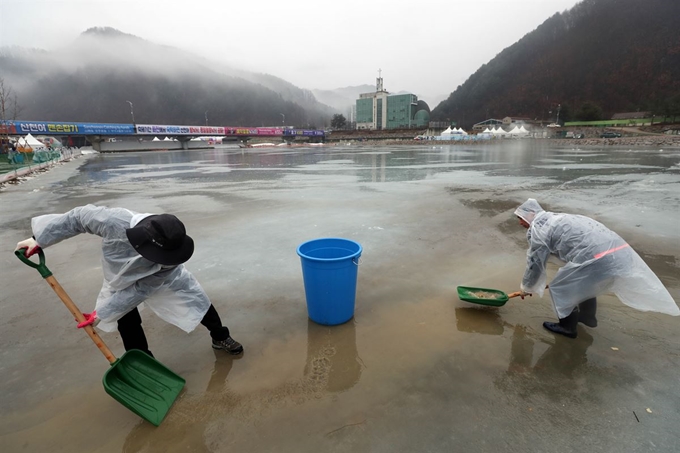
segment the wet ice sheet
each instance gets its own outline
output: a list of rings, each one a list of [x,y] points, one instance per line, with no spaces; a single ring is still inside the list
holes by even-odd
[[[455,298],[456,284],[517,290],[525,258],[526,238],[511,214],[515,205],[532,195],[546,206],[605,218],[614,229],[631,224],[631,240],[648,252],[657,243],[662,251],[644,255],[677,297],[677,239],[651,237],[647,220],[636,228],[636,215],[677,215],[677,158],[644,151],[586,155],[587,169],[538,168],[542,161],[566,158],[561,150],[506,144],[496,147],[362,147],[358,153],[333,148],[288,154],[229,150],[98,156],[70,178],[48,184],[39,178],[7,197],[3,193],[3,242],[11,244],[24,236],[31,214],[62,211],[86,202],[125,206],[145,212],[169,211],[179,214],[196,240],[196,252],[189,264],[247,353],[239,361],[213,353],[205,330],[185,335],[146,313],[142,314],[152,349],[160,360],[187,379],[187,389],[160,428],[149,427],[107,397],[99,383],[107,364],[82,333],[68,328],[71,319],[39,276],[9,265],[1,275],[3,317],[0,321],[2,430],[0,441],[10,451],[46,451],[58,444],[64,451],[85,451],[96,443],[99,451],[393,451],[396,444],[406,451],[479,450],[481,438],[489,451],[504,451],[510,441],[520,451],[547,451],[572,448],[573,433],[586,429],[600,440],[594,449],[647,451],[652,440],[660,451],[676,451],[675,427],[677,319],[632,311],[608,296],[600,299],[601,325],[595,330],[579,329],[579,339],[562,341],[542,329],[541,322],[554,319],[548,299],[513,300],[500,310],[477,310]],[[364,246],[364,260],[360,266],[355,321],[337,330],[308,324],[296,245],[304,240],[330,235],[354,238]],[[63,285],[85,309],[101,286],[98,238],[86,234],[48,249],[48,261]],[[629,430],[638,406],[655,410],[640,422],[651,430]],[[117,352],[123,347],[115,334],[105,338]],[[658,224],[662,234],[676,234],[676,225]],[[78,437],[66,434],[87,425]],[[408,332],[409,341],[394,341]],[[613,162],[626,168],[605,168]],[[636,164],[654,167],[638,171]]]
[[[565,165],[536,165],[535,168],[553,169],[586,170],[599,171],[597,170],[620,169],[630,170],[633,169],[654,169],[658,170],[663,169],[663,167],[657,166],[640,165],[622,164],[611,164],[607,163],[591,164],[570,163]]]

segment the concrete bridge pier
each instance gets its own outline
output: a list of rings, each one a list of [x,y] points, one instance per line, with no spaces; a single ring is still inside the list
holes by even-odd
[[[178,137],[173,137],[175,138],[180,142],[182,151],[183,150],[188,150],[189,148],[189,143],[192,137],[188,136],[176,136]]]
[[[94,150],[101,152],[101,144],[104,140],[101,136],[95,135],[97,136],[86,136],[87,142],[88,140],[91,144]]]

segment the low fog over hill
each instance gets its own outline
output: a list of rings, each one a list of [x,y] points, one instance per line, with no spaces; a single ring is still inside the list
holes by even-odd
[[[92,28],[83,33],[69,46],[55,51],[15,48],[3,48],[0,52],[0,75],[16,94],[22,109],[20,119],[110,122],[132,122],[128,100],[133,103],[135,123],[205,124],[205,116],[211,125],[241,125],[248,126],[287,125],[307,127],[328,125],[334,109],[317,101],[311,91],[302,89],[272,75],[251,73],[230,67],[224,62],[213,62],[176,48],[156,44],[110,28]]]

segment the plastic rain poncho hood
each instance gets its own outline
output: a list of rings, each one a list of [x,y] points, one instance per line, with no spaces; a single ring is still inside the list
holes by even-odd
[[[194,276],[181,265],[169,268],[148,260],[136,252],[126,236],[125,230],[134,226],[144,218],[153,214],[140,214],[121,208],[110,208],[89,205],[76,208],[64,214],[55,214],[39,216],[32,219],[32,231],[40,247],[45,248],[82,233],[90,233],[102,237],[102,266],[104,281],[96,303],[95,309],[101,321],[97,327],[108,332],[114,331],[120,318],[143,302],[162,319],[188,332],[195,328],[208,310],[211,302]]]
[[[529,199],[514,212],[530,224],[527,234],[529,245],[527,253],[527,265],[520,290],[542,296],[546,283],[546,264],[550,255],[555,255],[566,264],[559,269],[550,284],[549,289],[557,315],[561,319],[569,315],[579,303],[607,292],[612,292],[626,305],[642,311],[654,311],[677,316],[680,312],[674,300],[659,279],[634,250],[617,234],[598,222],[585,216],[547,212],[533,199]]]
[[[531,224],[537,214],[544,211],[540,204],[534,199],[530,198],[515,210],[514,214],[519,217],[526,221],[527,223]]]

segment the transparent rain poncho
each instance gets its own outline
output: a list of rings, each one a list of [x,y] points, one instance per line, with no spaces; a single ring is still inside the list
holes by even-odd
[[[680,314],[680,310],[671,296],[659,279],[634,250],[618,235],[600,223],[585,216],[547,212],[542,209],[536,200],[530,199],[516,210],[515,214],[531,224],[526,234],[530,246],[527,252],[527,265],[521,286],[522,291],[543,295],[546,284],[546,263],[551,255],[555,255],[566,264],[559,269],[555,277],[550,283],[549,290],[559,319],[567,317],[579,303],[607,292],[612,292],[626,305],[642,311],[655,311],[676,316]]]
[[[210,306],[209,298],[193,275],[182,265],[174,267],[162,266],[146,259],[136,252],[126,236],[125,230],[134,226],[140,221],[151,214],[138,214],[123,208],[110,208],[87,205],[72,210],[64,214],[55,214],[39,216],[32,219],[32,230],[38,244],[45,248],[82,233],[90,233],[102,237],[102,266],[104,277],[103,285],[97,299],[95,308],[100,319],[99,328],[110,333],[117,329],[117,320],[143,302],[162,319],[189,333],[198,325]]]

